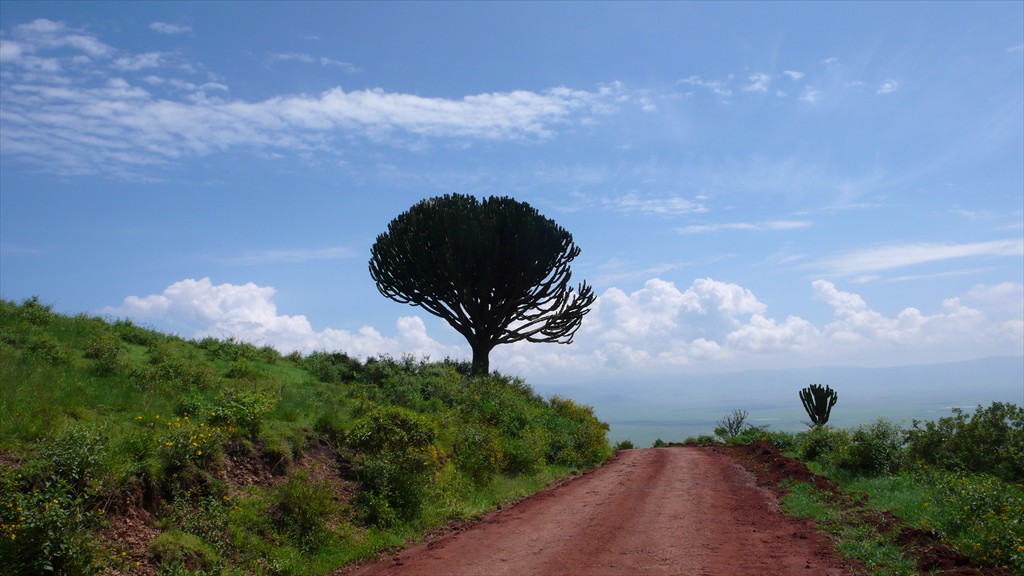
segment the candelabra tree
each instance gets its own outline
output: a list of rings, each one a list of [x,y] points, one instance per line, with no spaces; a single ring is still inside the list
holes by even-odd
[[[822,386],[819,384],[812,384],[799,391],[799,396],[802,402],[804,408],[811,420],[813,427],[823,427],[828,421],[832,407],[836,404],[838,397],[837,393],[828,386]]]

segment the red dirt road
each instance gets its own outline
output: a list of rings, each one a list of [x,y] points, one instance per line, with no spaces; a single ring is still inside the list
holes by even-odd
[[[826,538],[815,532],[809,523],[780,515],[774,495],[758,487],[750,474],[729,457],[696,447],[669,448],[621,451],[608,465],[494,514],[464,531],[411,548],[377,563],[357,567],[346,573],[365,575],[570,575],[772,575],[846,575],[845,563],[833,554]]]

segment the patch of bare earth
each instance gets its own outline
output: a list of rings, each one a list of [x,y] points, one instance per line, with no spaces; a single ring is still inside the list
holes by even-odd
[[[563,485],[542,492],[514,506],[494,513],[472,527],[403,551],[372,564],[348,568],[342,573],[365,575],[511,575],[584,574],[588,575],[663,574],[711,575],[770,574],[774,576],[851,574],[852,565],[834,554],[827,538],[815,532],[811,523],[781,515],[775,495],[757,484],[755,477],[729,457],[696,446],[622,451],[608,464]]]

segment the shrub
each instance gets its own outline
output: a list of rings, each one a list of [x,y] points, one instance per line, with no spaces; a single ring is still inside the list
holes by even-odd
[[[501,433],[496,429],[483,422],[473,421],[461,425],[453,445],[452,456],[459,470],[465,474],[475,484],[484,484],[492,479],[494,475],[500,471],[504,463],[505,456],[503,451]]]
[[[993,474],[1012,482],[1024,482],[1024,408],[1007,403],[996,402],[986,408],[979,406],[969,419],[960,408],[953,408],[953,417],[944,417],[935,422],[922,423],[915,420],[910,430],[905,433],[908,453],[912,459],[925,464],[955,470]]]
[[[629,439],[625,439],[618,442],[612,447],[614,451],[630,449],[634,449],[634,444]]]
[[[261,429],[265,418],[276,406],[278,399],[277,395],[261,388],[250,385],[241,385],[223,388],[216,396],[211,406],[210,421],[227,428],[229,433],[236,432],[255,437]]]
[[[988,474],[966,475],[950,472],[938,472],[925,478],[934,488],[930,496],[936,504],[946,509],[947,513],[936,516],[939,524],[935,527],[945,539],[955,542],[970,556],[989,566],[1005,567],[1015,574],[1024,574],[1024,525],[1021,521],[1024,516],[1024,492],[1021,485],[1014,485]]]
[[[873,476],[897,471],[902,459],[902,432],[899,426],[883,418],[879,419],[868,425],[862,425],[852,432],[842,431],[834,433],[832,443],[824,458],[826,464],[837,470],[852,474]]]
[[[827,427],[813,427],[810,431],[798,434],[796,437],[796,441],[800,458],[807,460],[817,460],[830,451],[837,440],[838,433]]]
[[[360,361],[340,352],[329,353],[325,352],[315,352],[302,359],[303,367],[321,381],[329,383],[341,383],[354,379],[361,369]]]
[[[331,485],[311,480],[307,472],[301,471],[291,477],[274,491],[271,515],[275,518],[275,525],[283,527],[285,533],[303,552],[314,553],[330,540],[331,534],[327,523],[339,513],[339,507],[335,501]]]
[[[612,452],[606,438],[607,424],[599,421],[594,415],[592,407],[578,404],[571,400],[554,396],[549,401],[553,414],[549,415],[547,423],[551,436],[548,452],[548,462],[579,468],[585,468],[599,464],[611,456]]]
[[[653,448],[660,448],[667,447],[669,443],[667,443],[660,438],[657,438],[652,445]]]
[[[384,407],[371,410],[366,416],[356,421],[347,436],[348,446],[356,452],[356,468],[361,484],[357,498],[362,505],[365,514],[372,523],[387,525],[399,520],[410,520],[419,512],[426,489],[440,464],[440,453],[435,445],[436,431],[433,424],[425,417],[399,407]]]
[[[124,368],[123,353],[124,351],[120,341],[116,338],[108,334],[102,334],[88,341],[84,347],[84,357],[95,361],[94,368],[98,374],[103,375],[116,374]]]
[[[214,549],[195,535],[177,530],[169,530],[161,533],[149,545],[150,552],[160,565],[162,574],[173,570],[179,572],[183,569],[190,570],[213,571],[220,567],[222,561]]]
[[[88,530],[95,516],[85,504],[85,496],[78,494],[65,483],[48,480],[40,486],[32,487],[15,469],[3,469],[0,473],[0,556],[3,560],[3,573],[20,574],[76,574],[85,573],[96,551]]]
[[[740,434],[747,426],[745,422],[748,415],[747,411],[735,409],[721,420],[716,422],[715,435],[719,436],[724,441],[728,441],[732,438]]]

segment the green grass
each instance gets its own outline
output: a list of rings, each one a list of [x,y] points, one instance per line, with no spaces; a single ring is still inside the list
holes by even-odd
[[[465,364],[379,358],[361,362],[340,352],[282,356],[275,350],[232,340],[184,340],[121,321],[55,314],[34,298],[18,304],[0,300],[0,558],[0,575],[44,572],[58,574],[131,573],[136,562],[154,565],[160,574],[327,574],[344,565],[418,538],[439,524],[473,517],[538,490],[559,477],[598,464],[611,455],[603,426],[589,408],[566,399],[538,397],[523,381],[508,377],[468,378]],[[125,510],[105,511],[113,503],[126,501],[145,506],[156,519],[157,539],[142,549],[95,537],[109,523],[116,523]],[[272,481],[250,485],[226,474],[229,457],[260,467]],[[327,450],[329,472],[315,479],[297,462],[311,449]]]
[[[831,535],[836,551],[845,557],[859,561],[874,575],[917,575],[915,564],[893,541],[892,535],[880,533],[873,525],[864,522],[845,505],[836,503],[831,494],[820,492],[808,483],[791,483],[787,485],[790,493],[782,499],[783,510],[794,517],[814,519],[819,529]]]

